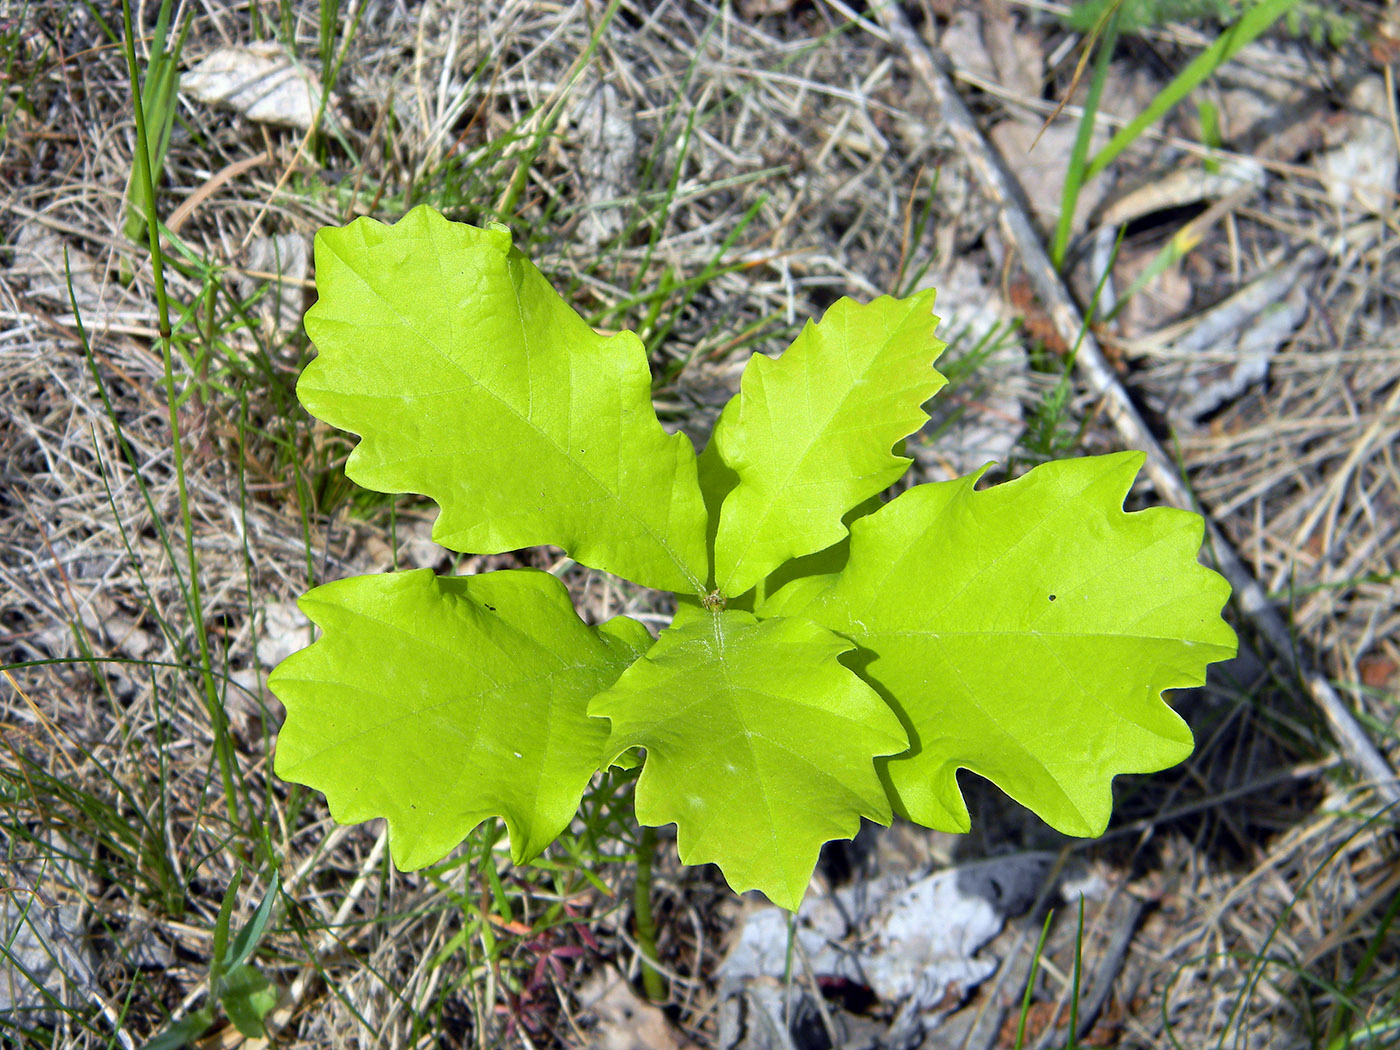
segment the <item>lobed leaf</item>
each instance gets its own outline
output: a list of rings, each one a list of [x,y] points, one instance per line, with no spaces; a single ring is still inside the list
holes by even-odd
[[[279,664],[268,683],[288,710],[278,741],[275,766],[279,777],[323,791],[337,822],[352,823],[382,816],[389,820],[391,853],[399,869],[414,869],[438,861],[487,816],[504,818],[517,864],[536,856],[567,826],[592,775],[600,768],[608,723],[587,716],[588,699],[611,684],[652,642],[643,625],[620,617],[595,630],[579,619],[560,580],[537,570],[507,570],[466,577],[440,578],[426,570],[344,579],[313,589],[298,604],[324,632],[319,640]]]
[[[748,613],[731,610],[697,615],[662,633],[654,647],[589,705],[589,713],[613,721],[604,756],[643,746],[647,755],[636,790],[636,817],[645,825],[677,824],[678,850],[684,864],[717,863],[736,892],[756,887],[781,906],[796,910],[810,880],[822,842],[855,835],[861,815],[887,824],[891,818],[888,799],[875,771],[874,757],[902,752],[908,743],[898,720],[874,691],[837,660],[852,644],[813,623],[798,619],[757,620]]]
[[[300,377],[297,396],[314,416],[362,438],[347,462],[347,476],[376,491],[422,493],[441,505],[433,539],[456,551],[490,554],[544,543],[562,546],[578,561],[654,588],[701,593],[708,575],[705,508],[697,484],[695,454],[687,436],[665,434],[650,402],[650,372],[640,340],[630,331],[607,337],[595,333],[516,248],[504,227],[480,229],[451,221],[422,205],[391,226],[366,218],[317,233],[315,253],[319,301],[307,312],[305,326],[319,353]]]
[[[904,299],[881,297],[866,305],[842,298],[817,322],[808,324],[778,360],[755,353],[744,370],[740,392],[718,421],[707,458],[715,453],[738,479],[724,498],[714,539],[716,583],[729,596],[741,595],[789,559],[825,549],[847,536],[841,516],[901,477],[911,460],[892,454],[892,447],[928,421],[921,406],[946,383],[931,365],[946,345],[934,337],[933,290]]]
[[[1165,689],[1202,685],[1207,664],[1234,656],[1237,639],[1219,615],[1229,584],[1196,561],[1204,527],[1198,515],[1165,507],[1125,514],[1121,505],[1144,456],[1131,452],[1043,464],[1016,481],[977,491],[974,486],[982,472],[958,480],[915,487],[852,525],[849,561],[840,574],[795,581],[759,609],[760,614],[808,617],[860,646],[861,673],[899,713],[911,740],[910,752],[888,760],[883,770],[898,810],[928,827],[966,832],[970,820],[955,779],[959,767],[986,777],[1063,833],[1085,836],[1101,835],[1109,816],[1113,775],[1166,769],[1191,753],[1192,733],[1160,697]]]

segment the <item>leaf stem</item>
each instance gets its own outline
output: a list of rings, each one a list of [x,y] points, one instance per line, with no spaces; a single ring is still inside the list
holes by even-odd
[[[642,954],[642,979],[646,996],[654,1002],[663,1002],[667,997],[667,990],[662,974],[657,967],[656,928],[651,906],[651,894],[653,861],[657,846],[657,836],[655,828],[643,825],[637,849],[637,872],[634,887],[634,921],[636,938]]]

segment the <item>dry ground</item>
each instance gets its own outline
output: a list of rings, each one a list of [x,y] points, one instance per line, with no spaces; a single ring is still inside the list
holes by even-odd
[[[428,541],[426,507],[356,496],[339,471],[347,443],[302,415],[291,386],[311,352],[298,321],[314,290],[306,252],[316,228],[368,213],[388,220],[425,200],[468,222],[507,214],[521,243],[597,327],[640,329],[651,352],[664,419],[704,435],[750,350],[780,350],[803,320],[833,302],[937,284],[954,379],[917,461],[926,478],[996,460],[1018,472],[1044,457],[1122,447],[1097,391],[1077,382],[1056,402],[1070,340],[1037,296],[991,197],[887,22],[833,0],[624,3],[582,63],[605,3],[349,3],[331,31],[339,68],[316,133],[182,92],[157,206],[181,247],[169,249],[183,460],[208,661],[195,623],[148,251],[121,233],[135,131],[116,14],[104,4],[0,3],[5,69],[0,195],[0,661],[0,905],[41,911],[62,1004],[0,1018],[0,1038],[25,1046],[136,1046],[202,1004],[221,897],[239,869],[235,927],[254,910],[275,865],[285,893],[255,958],[280,994],[270,1041],[283,1046],[581,1046],[610,1037],[582,989],[609,966],[636,977],[625,825],[612,853],[577,835],[541,869],[498,869],[484,834],[442,868],[407,876],[389,869],[380,827],[334,828],[319,797],[279,782],[268,768],[281,709],[263,687],[267,668],[307,639],[289,603],[312,583],[404,563],[471,572]],[[1400,288],[1393,8],[1351,1],[1339,41],[1271,32],[1146,135],[1085,192],[1068,280],[1086,303],[1121,226],[1111,285],[1120,296],[1188,221],[1190,245],[1097,332],[1112,366],[1212,518],[1288,620],[1295,653],[1318,666],[1393,769],[1400,699]],[[1400,877],[1386,795],[1356,771],[1293,665],[1237,607],[1243,655],[1180,704],[1199,746],[1181,769],[1121,783],[1116,823],[1101,843],[1065,842],[974,784],[974,834],[958,842],[901,828],[875,847],[872,865],[927,866],[1021,849],[1050,849],[1097,880],[1082,917],[1081,1046],[1400,1046],[1400,936],[1393,931]],[[1083,87],[1032,151],[1036,132],[1069,90],[1083,42],[1048,3],[906,2],[923,47],[952,60],[958,93],[1018,179],[1048,237]],[[664,1019],[635,1003],[642,1045],[715,1044],[712,973],[739,908],[712,872],[681,870],[663,845],[659,952],[674,976]],[[186,69],[219,49],[264,42],[292,84],[322,81],[314,4],[191,4]],[[1103,136],[1130,118],[1220,30],[1206,21],[1125,37],[1109,76]],[[1012,1046],[1042,911],[1014,921],[994,948],[1003,968],[965,1007],[993,1023],[932,1033],[923,1045]],[[1025,1045],[1066,1045],[1076,910],[1060,908],[1025,1016]],[[611,588],[548,555],[591,614],[665,618],[650,596]],[[206,1045],[234,1045],[241,1037],[217,1014]],[[1212,114],[1223,148],[1203,160]]]

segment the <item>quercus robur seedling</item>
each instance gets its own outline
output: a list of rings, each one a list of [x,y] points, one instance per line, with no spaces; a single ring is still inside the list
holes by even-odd
[[[538,855],[572,820],[590,778],[633,748],[645,753],[634,802],[642,824],[675,823],[681,860],[717,863],[735,890],[758,889],[788,909],[799,905],[823,842],[854,835],[862,816],[887,824],[895,812],[933,828],[963,832],[970,824],[955,773],[972,769],[1068,835],[1096,836],[1108,823],[1114,775],[1162,770],[1189,755],[1193,738],[1161,692],[1203,683],[1207,664],[1233,656],[1236,638],[1220,616],[1229,585],[1196,561],[1204,526],[1197,515],[1164,507],[1126,514],[1122,504],[1143,457],[1132,452],[1047,463],[1008,483],[978,490],[977,475],[914,487],[883,504],[877,498],[910,464],[891,450],[927,420],[921,406],[941,388],[932,293],[835,304],[776,360],[755,354],[700,457],[685,435],[665,433],[653,410],[648,362],[635,334],[597,335],[498,228],[474,229],[420,206],[392,226],[364,218],[316,237],[317,300],[305,323],[318,352],[297,387],[311,414],[360,438],[345,471],[367,489],[427,495],[442,508],[432,536],[459,553],[493,553],[552,543],[586,566],[679,594],[679,613],[658,638],[626,616],[588,626],[556,577],[529,569],[440,578],[425,570],[344,579],[313,589],[300,602],[323,636],[276,668],[270,684],[289,710],[276,750],[279,776],[323,790],[337,821],[388,818],[392,858],[405,870],[437,862],[486,817],[503,818],[517,863]]]

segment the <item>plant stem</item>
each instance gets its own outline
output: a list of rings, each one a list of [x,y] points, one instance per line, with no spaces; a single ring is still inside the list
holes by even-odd
[[[134,162],[137,192],[144,200],[158,317],[158,327],[178,498],[186,544],[189,586],[185,596],[198,642],[205,699],[212,721],[216,752],[230,818],[234,827],[242,826],[233,768],[234,760],[222,704],[218,695],[212,670],[207,629],[203,618],[199,568],[194,542],[179,422],[177,392],[173,373],[172,334],[156,210],[150,148],[135,50],[130,0],[122,0],[125,53],[131,85],[137,140]]]
[[[643,986],[648,998],[656,1003],[666,1000],[667,992],[663,976],[653,963],[657,960],[655,923],[651,907],[651,893],[653,862],[657,844],[656,828],[643,825],[638,846],[636,879],[634,886],[634,913],[635,935],[643,955],[642,972]]]

